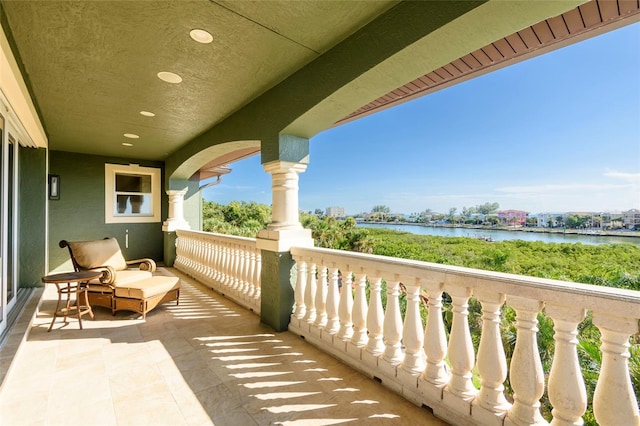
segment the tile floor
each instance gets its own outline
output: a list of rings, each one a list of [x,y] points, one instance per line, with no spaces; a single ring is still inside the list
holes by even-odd
[[[10,350],[16,353],[0,390],[0,424],[5,425],[117,425],[295,425],[314,426],[352,423],[362,425],[445,425],[426,410],[416,406],[288,332],[278,333],[261,324],[257,316],[172,269],[158,272],[179,275],[182,280],[180,305],[165,304],[152,311],[144,322],[136,313],[120,312],[113,318],[108,310],[95,308],[96,320],[83,319],[84,330],[79,330],[77,320],[71,318],[67,326],[58,318],[52,331],[48,333],[56,298],[55,286],[46,286],[40,308],[33,317],[30,334],[16,349],[16,338],[11,347],[3,346],[0,357],[7,364]]]

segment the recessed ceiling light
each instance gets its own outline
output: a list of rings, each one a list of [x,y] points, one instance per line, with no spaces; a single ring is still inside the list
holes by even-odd
[[[139,135],[135,134],[127,133],[126,132],[123,136],[127,138],[134,139],[138,139],[139,137]]]
[[[160,79],[166,82],[175,84],[183,82],[182,81],[182,77],[181,77],[177,74],[170,72],[159,72],[157,75]]]
[[[144,116],[150,117],[154,117],[155,115],[155,113],[147,111],[140,111],[140,114]]]
[[[213,36],[208,32],[204,30],[200,29],[194,29],[190,31],[190,36],[194,41],[205,44],[211,43],[213,40]]]
[[[122,145],[128,147],[132,147],[133,145],[134,144],[124,142],[123,144],[122,142]]]

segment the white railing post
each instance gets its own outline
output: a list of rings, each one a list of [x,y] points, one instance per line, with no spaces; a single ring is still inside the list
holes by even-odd
[[[232,250],[231,252],[232,256],[231,279],[230,283],[230,287],[234,295],[237,295],[237,291],[239,284],[239,272],[241,269],[240,261],[241,263],[241,257],[238,248],[236,244],[232,244]]]
[[[174,266],[178,269],[183,268],[185,264],[185,256],[184,258],[185,250],[185,243],[186,235],[182,234],[180,230],[177,230],[176,233],[177,237],[176,244],[176,257],[174,261]]]
[[[326,305],[327,323],[322,334],[322,338],[332,343],[333,341],[333,337],[338,331],[340,327],[340,323],[338,313],[339,289],[338,290],[339,269],[336,267],[332,267],[328,290]]]
[[[242,295],[242,299],[246,300],[249,298],[252,291],[252,286],[251,282],[253,263],[252,254],[251,250],[247,247],[243,247],[244,265],[242,277],[243,281],[243,288],[241,289]]]
[[[381,297],[381,287],[382,277],[369,276],[370,284],[370,297],[367,315],[368,340],[362,355],[363,362],[368,365],[377,367],[378,363],[378,359],[384,351],[385,348],[384,343],[383,326],[384,312]]]
[[[504,294],[493,292],[482,288],[476,290],[476,296],[482,305],[482,329],[477,358],[477,368],[480,375],[481,385],[479,392],[472,404],[472,417],[476,420],[487,423],[502,424],[503,419],[511,405],[504,396],[504,385],[507,375],[507,363],[500,331],[500,310],[506,299]]]
[[[546,302],[545,312],[554,321],[554,333],[555,346],[553,360],[548,381],[548,391],[549,399],[553,408],[552,412],[553,416],[552,425],[564,426],[579,425],[583,424],[582,416],[586,410],[587,404],[587,398],[586,389],[582,375],[576,347],[577,343],[578,325],[584,318],[586,314],[585,309],[578,306],[569,306]]]
[[[347,273],[342,272],[342,284],[340,292],[340,297],[338,310],[340,322],[340,327],[338,331],[337,336],[340,341],[334,340],[334,341],[341,350],[346,351],[346,342],[350,340],[353,335],[353,328],[352,315],[353,305],[352,282],[352,271],[347,269]]]
[[[450,376],[446,362],[444,361],[446,356],[447,342],[444,323],[442,313],[443,306],[442,301],[444,273],[442,276],[435,279],[425,279],[420,281],[427,294],[428,300],[428,309],[427,324],[425,329],[424,346],[426,357],[426,368],[418,383],[418,388],[428,401],[435,402],[439,402],[442,398],[442,392],[449,380]]]
[[[316,307],[316,317],[312,327],[309,327],[311,331],[318,336],[321,334],[321,329],[325,327],[327,323],[327,316],[326,305],[328,282],[328,272],[326,267],[316,264],[316,270],[320,269],[318,273],[320,280],[316,287],[315,305]]]
[[[640,425],[638,406],[630,378],[628,361],[630,354],[628,350],[629,346],[629,339],[631,335],[638,333],[638,319],[633,317],[617,316],[613,313],[593,312],[593,322],[599,329],[601,333],[601,339],[602,363],[599,377],[594,394],[593,403],[594,414],[599,424],[604,425]]]
[[[256,247],[255,251],[256,255],[256,265],[254,273],[255,290],[255,294],[253,296],[253,300],[255,300],[257,306],[260,306],[260,299],[262,296],[262,255]]]
[[[292,316],[292,325],[295,321],[295,325],[299,328],[300,324],[299,323],[304,317],[306,312],[306,308],[304,302],[304,297],[307,275],[307,265],[305,261],[297,261],[297,277],[295,290],[294,295],[295,305],[295,310]]]
[[[247,296],[248,300],[252,300],[254,298],[256,291],[255,271],[257,262],[256,253],[254,248],[252,248],[248,251],[249,259],[249,268],[247,274],[247,279],[249,285],[247,291]]]
[[[404,355],[402,351],[402,344],[401,340],[403,328],[399,304],[399,295],[400,281],[397,275],[392,282],[387,281],[387,302],[383,325],[383,329],[385,348],[382,357],[378,362],[378,365],[385,374],[389,377],[395,377],[397,366],[402,362]]]
[[[537,315],[543,306],[543,301],[508,295],[507,300],[508,304],[516,310],[516,325],[517,331],[516,342],[511,362],[509,375],[511,385],[514,391],[514,402],[505,419],[505,426],[526,425],[542,425],[547,423],[543,418],[539,410],[540,405],[539,401],[544,392],[544,375],[537,344]]]
[[[447,291],[452,299],[452,305],[453,317],[447,354],[451,367],[451,376],[449,382],[443,391],[443,401],[455,411],[462,413],[470,413],[471,403],[477,392],[472,381],[472,371],[474,364],[474,351],[468,321],[468,301],[472,294],[471,288],[456,286],[447,287]]]
[[[307,283],[305,289],[305,296],[304,298],[305,302],[306,312],[304,320],[307,324],[313,324],[316,318],[315,296],[317,289],[317,269],[315,264],[311,264],[307,263]]]
[[[366,293],[365,295],[367,276],[361,273],[356,276],[355,293],[354,304],[352,312],[353,328],[353,335],[351,341],[352,345],[358,348],[362,348],[367,342],[367,328],[366,324],[367,310]]]
[[[424,330],[420,313],[420,298],[421,288],[416,278],[410,285],[408,277],[405,284],[406,292],[406,309],[403,330],[404,358],[398,370],[398,379],[405,385],[413,389],[417,388],[418,378],[423,372],[426,366],[426,356],[424,350]]]

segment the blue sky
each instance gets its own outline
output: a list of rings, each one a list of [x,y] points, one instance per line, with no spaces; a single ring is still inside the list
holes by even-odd
[[[428,210],[445,213],[455,206],[458,210],[488,202],[498,202],[501,209],[517,209],[531,212],[610,211],[640,208],[640,23],[631,25],[537,57],[320,133],[310,140],[310,159],[307,171],[300,175],[300,209],[305,210],[325,209],[330,206],[343,206],[348,214],[367,212],[375,205],[388,205],[393,212],[411,213]],[[233,172],[223,177],[220,184],[204,191],[204,198],[223,204],[236,200],[250,201],[271,204],[271,180],[260,164],[260,156],[255,156],[231,165]]]

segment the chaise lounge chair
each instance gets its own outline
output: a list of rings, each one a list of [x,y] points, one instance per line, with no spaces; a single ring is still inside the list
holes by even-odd
[[[180,278],[164,276],[154,276],[153,273],[156,269],[155,261],[147,258],[125,261],[116,238],[106,238],[101,240],[85,241],[69,241],[63,240],[58,244],[62,248],[68,248],[75,271],[94,270],[102,270],[102,278],[88,282],[88,298],[91,305],[109,308],[114,315],[119,310],[126,310],[138,312],[145,318],[147,313],[159,304],[175,300],[179,304]]]

